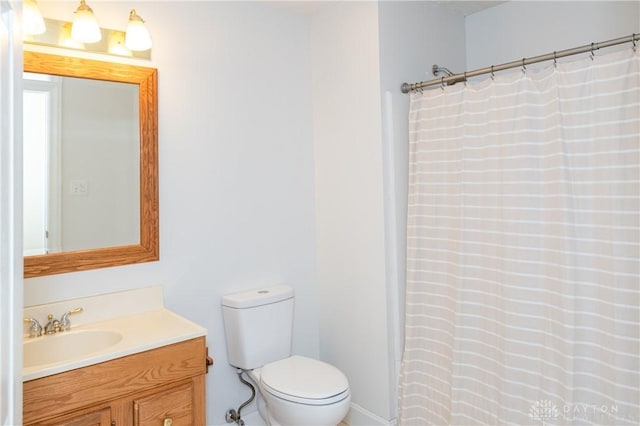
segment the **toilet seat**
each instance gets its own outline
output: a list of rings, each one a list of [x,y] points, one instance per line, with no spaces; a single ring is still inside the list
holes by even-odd
[[[341,401],[350,395],[348,381],[342,372],[332,365],[313,359],[300,356],[293,356],[266,365],[262,368],[260,379],[263,389],[276,397],[293,402],[310,405],[327,405]]]

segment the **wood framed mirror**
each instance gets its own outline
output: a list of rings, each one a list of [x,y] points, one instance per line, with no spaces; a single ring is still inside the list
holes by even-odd
[[[62,244],[62,251],[52,253],[24,256],[24,277],[26,278],[153,261],[159,260],[159,212],[158,189],[158,158],[157,69],[144,67],[26,51],[24,51],[24,72],[109,82],[129,83],[137,86],[138,99],[139,161],[138,182],[130,182],[131,185],[139,184],[139,206],[134,206],[139,214],[139,241],[134,241],[130,244],[66,250]],[[26,116],[30,111],[24,111]]]

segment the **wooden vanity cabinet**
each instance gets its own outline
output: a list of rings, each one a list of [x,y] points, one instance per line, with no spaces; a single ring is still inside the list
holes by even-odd
[[[24,382],[24,400],[23,419],[25,425],[85,426],[90,425],[113,426],[186,426],[206,424],[205,413],[205,377],[207,365],[207,354],[204,337],[182,342],[62,373]]]
[[[147,426],[171,424],[166,426],[171,426],[194,425],[193,416],[193,397],[194,389],[190,382],[167,390],[163,392],[136,399],[133,403],[134,417],[133,425],[138,426]],[[168,423],[165,421],[171,419]]]
[[[81,410],[78,412],[71,413],[70,415],[58,417],[54,419],[46,419],[32,424],[51,426],[111,426],[111,411],[109,407],[104,408],[96,409],[92,409],[87,412],[83,412],[87,410]]]

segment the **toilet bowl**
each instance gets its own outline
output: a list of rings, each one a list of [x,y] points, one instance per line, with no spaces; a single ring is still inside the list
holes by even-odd
[[[350,406],[351,396],[348,382],[343,373],[333,366],[317,360],[300,356],[292,356],[250,371],[249,376],[258,387],[258,405],[261,416],[267,421],[270,426],[336,426],[347,414]]]
[[[283,285],[270,287],[223,296],[222,307],[228,359],[230,365],[247,373],[258,389],[258,406],[261,417],[271,426],[336,426],[347,414],[352,400],[347,377],[334,366],[318,360],[291,354],[293,322],[293,288]]]

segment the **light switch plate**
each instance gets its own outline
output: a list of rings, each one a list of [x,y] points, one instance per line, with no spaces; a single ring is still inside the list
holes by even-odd
[[[73,196],[88,196],[88,181],[85,179],[76,179],[71,181],[70,188],[70,194]]]

